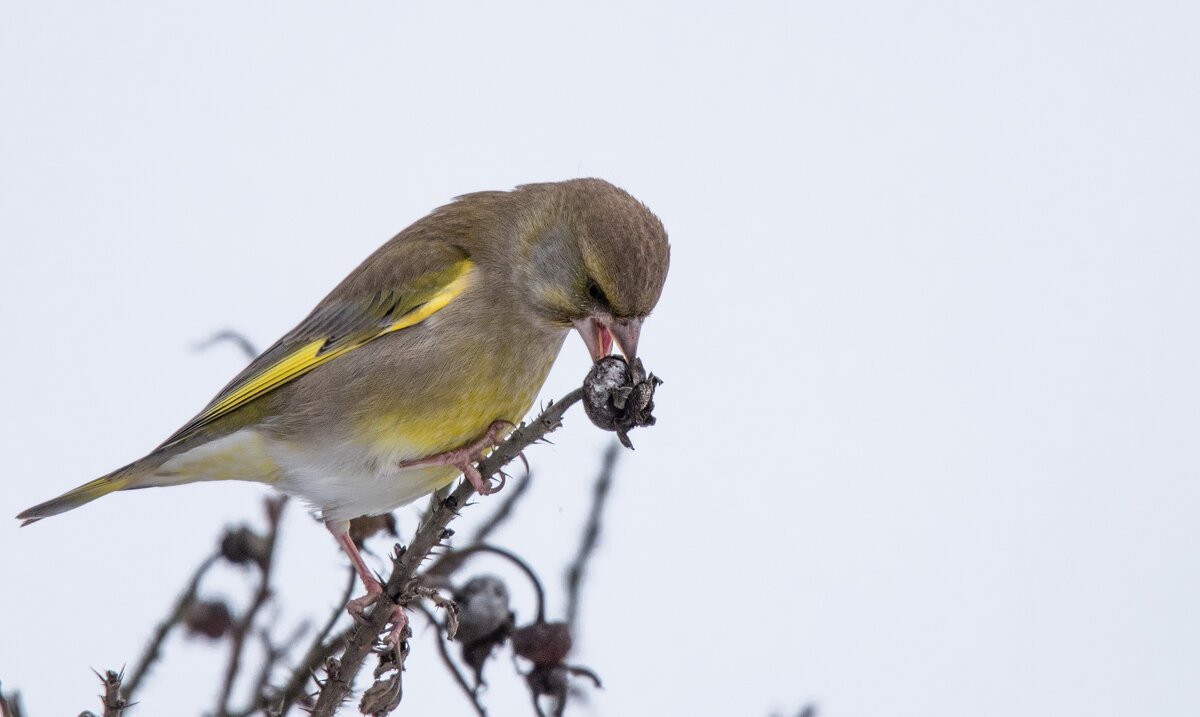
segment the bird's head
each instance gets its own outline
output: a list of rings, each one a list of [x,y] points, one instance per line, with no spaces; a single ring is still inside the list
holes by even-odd
[[[635,357],[642,323],[658,301],[669,266],[669,248],[666,232],[657,217],[628,193],[600,179],[580,179],[549,185],[532,185],[522,190],[548,192],[544,209],[529,230],[522,281],[532,294],[531,298],[540,316],[556,326],[573,327],[581,334],[594,362],[609,354],[614,342],[629,361]]]

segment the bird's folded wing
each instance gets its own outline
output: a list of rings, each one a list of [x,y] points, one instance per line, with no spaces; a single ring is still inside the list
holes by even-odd
[[[205,427],[265,394],[348,352],[384,335],[419,323],[447,305],[466,289],[473,263],[460,252],[454,252],[440,268],[434,267],[416,276],[396,276],[387,289],[377,290],[361,297],[345,297],[347,287],[339,287],[299,325],[257,358],[219,393],[205,409],[162,444],[161,449],[189,438]]]

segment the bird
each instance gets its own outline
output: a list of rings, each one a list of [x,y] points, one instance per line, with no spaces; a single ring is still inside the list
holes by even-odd
[[[663,222],[633,195],[602,179],[584,178],[461,195],[409,226],[372,253],[294,327],[241,371],[194,417],[145,457],[18,514],[24,525],[67,511],[115,491],[217,480],[257,481],[304,500],[315,510],[351,560],[367,593],[346,606],[357,617],[383,593],[348,533],[350,518],[385,514],[449,484],[461,473],[481,495],[493,490],[474,465],[529,412],[570,330],[579,332],[594,363],[610,354],[614,345],[630,362],[635,359],[643,323],[659,300],[669,268],[670,248]],[[398,608],[393,634],[398,633],[404,612]]]

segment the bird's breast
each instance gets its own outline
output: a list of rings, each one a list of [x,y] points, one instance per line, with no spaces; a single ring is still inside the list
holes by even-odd
[[[458,472],[452,467],[399,468],[401,463],[427,458],[480,439],[495,420],[519,423],[532,406],[562,345],[567,331],[541,331],[474,296],[464,295],[419,325],[380,337],[297,379],[278,400],[287,400],[288,411],[276,410],[270,426],[275,458],[281,469],[280,487],[304,496],[328,516],[340,517],[388,511],[451,481]]]
[[[371,453],[385,460],[414,460],[459,447],[481,437],[494,421],[517,423],[529,412],[561,347],[565,332],[546,335],[523,331],[518,327],[476,322],[479,330],[469,335],[446,328],[453,317],[438,315],[421,327],[429,336],[437,338],[420,361],[393,360],[388,369],[376,371],[373,384],[359,392],[353,423],[356,440],[370,447]],[[420,350],[390,351],[386,344],[379,347],[384,357],[411,357]],[[396,341],[420,341],[421,334],[415,332]]]

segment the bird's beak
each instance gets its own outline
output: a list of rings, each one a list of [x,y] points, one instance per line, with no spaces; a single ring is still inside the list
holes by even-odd
[[[636,355],[642,320],[638,317],[624,322],[612,321],[607,327],[615,342],[628,362],[632,362]]]
[[[593,361],[596,362],[610,353],[613,341],[613,337],[601,318],[593,315],[573,322],[574,326],[584,340]]]
[[[641,324],[641,318],[636,318],[625,321],[619,321],[604,315],[593,315],[574,322],[574,326],[583,339],[594,362],[608,355],[611,351],[614,341],[626,359],[632,361],[636,353]]]

